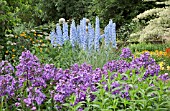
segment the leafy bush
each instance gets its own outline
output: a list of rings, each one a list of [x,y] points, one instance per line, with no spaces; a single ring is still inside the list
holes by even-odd
[[[170,13],[170,2],[168,1],[164,3],[168,6],[161,8],[156,8],[148,10],[143,13],[139,14],[137,17],[133,19],[135,22],[140,23],[141,26],[140,27],[142,26],[141,30],[138,31],[131,34],[131,38],[137,38],[140,42],[144,41],[159,40],[167,39],[168,36],[169,38],[170,32],[169,28],[170,26],[170,21],[169,17]]]
[[[33,46],[36,46],[40,48],[46,46],[46,44],[49,44],[50,42],[47,37],[48,37],[48,33],[46,32],[40,32],[40,30],[37,31],[37,32],[34,30],[26,30],[26,31],[19,34],[20,35],[8,34],[8,35],[6,34],[7,39],[7,43],[5,53],[5,59],[9,61],[14,63],[13,65],[15,66],[19,61],[18,57],[19,57],[23,50],[24,51],[25,49],[30,50],[31,50]]]
[[[36,46],[32,48],[32,52],[39,58],[41,63],[43,63],[54,64],[57,68],[61,68],[66,69],[68,68],[75,63],[79,61],[79,58],[78,57],[80,49],[77,47],[76,47],[73,49],[71,44],[68,42],[67,42],[61,47],[62,46],[54,47],[49,43],[45,45],[47,46],[45,46],[41,48]]]
[[[136,51],[141,52],[145,50],[152,51],[158,50],[163,51],[165,51],[165,49],[170,47],[170,44],[169,43],[163,44],[158,44],[144,43],[145,42],[137,44],[131,44],[127,46],[133,51],[131,52],[138,52]]]

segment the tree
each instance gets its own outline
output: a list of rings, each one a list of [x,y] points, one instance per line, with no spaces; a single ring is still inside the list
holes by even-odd
[[[161,8],[154,8],[146,11],[145,12],[138,15],[132,20],[138,24],[139,24],[139,31],[135,32],[130,35],[131,37],[131,39],[136,39],[141,42],[146,41],[159,40],[166,39],[170,40],[170,8],[170,0],[165,1],[163,2],[157,2],[157,1],[154,3],[158,4],[159,7],[161,6],[165,6]]]

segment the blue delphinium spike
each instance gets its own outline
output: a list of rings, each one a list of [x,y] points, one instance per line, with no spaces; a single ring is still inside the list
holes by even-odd
[[[52,45],[55,46],[56,46],[56,34],[53,30],[50,34],[50,40]]]
[[[63,38],[64,42],[69,40],[68,31],[68,25],[65,21],[63,24]]]
[[[89,51],[92,50],[92,49],[94,45],[94,29],[92,27],[90,21],[88,24],[88,49]]]
[[[78,41],[76,41],[78,44],[79,46],[81,43],[81,42],[80,38],[81,40],[80,35],[80,25],[77,25],[76,30],[77,34],[76,32],[77,36],[76,34],[77,39],[76,40]]]
[[[109,37],[109,27],[107,25],[104,30],[105,38],[105,46],[108,47],[110,42]]]
[[[84,49],[82,50],[86,50],[87,44],[87,39],[86,34],[87,36],[86,31],[86,20],[84,17],[80,22],[80,40],[81,42],[80,47]]]
[[[86,26],[86,18],[83,18],[82,22],[83,34],[83,49],[86,50],[87,46],[87,39]]]
[[[70,41],[72,45],[72,47],[75,47],[76,37],[76,28],[74,20],[73,19],[71,24],[70,31]]]
[[[97,50],[98,51],[100,46],[99,46],[100,32],[100,27],[99,18],[97,16],[96,18],[95,31],[95,46],[94,44],[95,50]]]
[[[112,32],[113,34],[112,26],[112,22],[113,24],[112,20],[110,20],[108,25],[108,29],[109,33],[108,31],[109,37],[109,39],[112,43]]]
[[[80,39],[79,45],[82,49],[83,47],[83,31],[82,24],[82,20],[80,20],[79,31],[79,41]]]
[[[112,26],[111,31],[112,29],[111,37],[112,47],[115,48],[116,46],[116,24],[114,23],[112,23]]]
[[[59,24],[56,25],[57,29],[56,28],[57,36],[57,40],[59,45],[62,46],[64,42],[63,39],[61,27]]]

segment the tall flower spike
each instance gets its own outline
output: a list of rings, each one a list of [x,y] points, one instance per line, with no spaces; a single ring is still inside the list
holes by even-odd
[[[100,27],[99,18],[97,16],[96,18],[95,31],[95,50],[97,50],[98,51],[100,46],[99,46],[100,32]]]
[[[113,34],[112,26],[112,22],[113,24],[112,20],[110,20],[108,26],[108,28],[109,40],[112,41],[112,32]]]
[[[88,49],[89,51],[92,50],[94,43],[94,29],[92,27],[90,21],[88,24]]]
[[[57,46],[56,41],[57,43],[56,39],[56,35],[57,36],[55,32],[54,31],[50,33],[50,39],[51,43],[53,46]]]
[[[109,45],[110,40],[109,39],[109,29],[107,25],[104,30],[105,38],[105,46],[108,47]]]
[[[86,34],[87,36],[86,31],[86,20],[84,17],[83,20],[80,21],[80,37],[81,43],[80,47],[84,48],[82,49],[85,50],[86,50],[87,44],[87,39]]]
[[[58,23],[56,26],[57,30],[56,28],[57,34],[57,38],[56,38],[59,45],[62,46],[64,42],[62,36],[63,38],[62,33],[62,31],[60,25]]]
[[[74,20],[73,19],[70,29],[70,41],[72,45],[72,47],[75,47],[76,37],[76,28]]]
[[[68,40],[69,40],[68,31],[68,25],[65,21],[63,24],[63,38],[64,42]]]
[[[81,43],[80,30],[80,25],[77,25],[76,31],[77,29],[76,33],[77,31],[76,35],[77,33],[76,37],[77,35],[77,39],[76,39],[79,46]]]
[[[112,38],[112,44],[113,48],[116,48],[116,44],[117,46],[116,41],[116,24],[114,23],[112,23],[112,36],[111,34]]]
[[[86,18],[83,18],[82,22],[83,34],[83,49],[86,50],[87,46],[87,40],[86,27]]]

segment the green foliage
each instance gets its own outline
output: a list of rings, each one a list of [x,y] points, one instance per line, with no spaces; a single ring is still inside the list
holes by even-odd
[[[81,50],[79,54],[79,62],[77,63],[81,64],[86,62],[87,64],[91,64],[95,70],[95,68],[99,68],[103,67],[103,66],[106,62],[111,60],[115,60],[119,59],[120,51],[121,53],[121,49],[122,48],[118,49],[111,48],[113,46],[109,46],[111,47],[109,48],[107,48],[103,46],[101,46],[99,51],[93,51],[89,52]]]
[[[59,18],[65,18],[66,20],[73,19],[77,20],[78,21],[85,16],[85,15],[88,11],[87,8],[91,1],[92,0],[63,0],[65,1],[61,0],[40,0],[40,5],[39,3],[41,10],[42,8],[42,14],[43,12],[42,16],[41,16],[44,21],[58,21]]]
[[[127,23],[123,25],[119,28],[117,32],[117,36],[118,40],[126,41],[129,40],[129,37],[131,33],[139,29],[137,27],[138,25],[136,23],[132,22],[131,23]]]
[[[33,54],[34,54],[40,59],[41,63],[43,63],[54,64],[57,68],[61,68],[66,69],[68,68],[75,63],[78,62],[79,58],[78,60],[79,49],[78,47],[74,49],[73,49],[71,44],[68,42],[66,42],[63,47],[57,46],[59,47],[53,47],[50,43],[46,44],[46,46],[42,48],[37,47],[35,46],[32,50]]]
[[[133,18],[138,14],[141,12],[142,12],[147,9],[149,9],[154,6],[153,5],[151,2],[149,5],[144,2],[141,0],[101,0],[93,0],[92,5],[89,6],[89,17],[98,15],[99,17],[102,21],[102,26],[108,22],[107,20],[112,19],[117,24],[117,28],[118,28],[122,25],[126,23],[129,23],[131,20]]]
[[[118,111],[126,109],[126,111],[130,111],[143,110],[141,111],[148,110],[163,110],[168,111],[170,107],[169,104],[170,104],[169,101],[170,91],[169,93],[168,87],[170,87],[170,82],[168,83],[158,80],[156,76],[147,78],[146,80],[140,81],[139,80],[144,74],[141,68],[141,73],[138,75],[130,77],[130,71],[125,72],[127,73],[122,74],[118,74],[118,77],[112,80],[108,78],[110,78],[113,73],[110,73],[108,76],[107,81],[105,80],[107,79],[103,77],[100,84],[98,84],[99,88],[100,89],[93,93],[96,97],[94,101],[90,101],[86,102],[88,104],[86,108],[85,107],[85,111],[91,110],[98,111]],[[129,84],[130,86],[131,87],[129,92],[130,100],[126,99],[127,98],[122,98],[118,95],[112,95],[110,91],[106,91],[103,87],[104,87],[107,85],[109,87],[114,81],[118,81],[121,84]],[[121,80],[122,76],[123,78],[125,75],[128,79],[125,81]],[[106,83],[106,84],[102,84],[103,82],[107,82]],[[119,90],[117,89],[112,89],[115,90]],[[150,84],[154,84],[154,86],[152,85]]]
[[[21,29],[22,27],[18,29],[20,30],[15,30],[14,29],[13,34],[7,34],[5,35],[7,42],[5,52],[3,56],[5,56],[5,59],[13,63],[14,66],[18,63],[19,59],[19,57],[21,54],[25,49],[30,50],[35,46],[39,48],[42,52],[42,48],[46,47],[46,45],[50,44],[49,37],[49,33],[53,26],[52,24],[50,25],[47,24],[42,26],[36,27],[33,29],[35,30],[31,29],[29,30],[25,28],[25,26],[24,25],[22,31]]]
[[[132,52],[138,52],[136,51],[141,52],[145,50],[152,51],[158,50],[161,51],[165,51],[165,49],[170,47],[170,44],[169,43],[163,44],[158,44],[144,43],[145,42],[137,44],[131,44],[127,46],[131,49]]]

